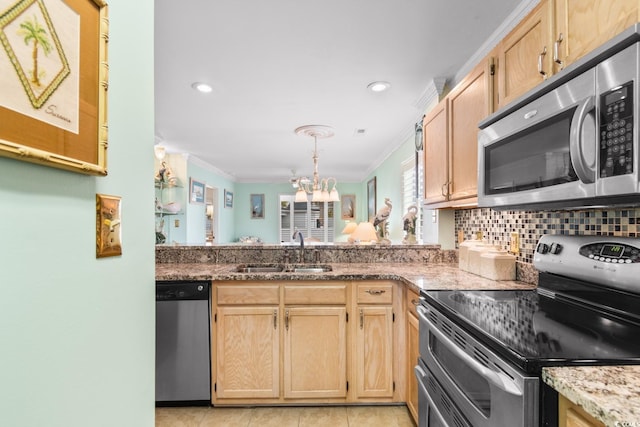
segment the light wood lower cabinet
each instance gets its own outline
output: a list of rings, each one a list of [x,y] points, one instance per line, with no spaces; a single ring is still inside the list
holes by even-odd
[[[400,323],[394,321],[401,306],[403,285],[389,281],[288,281],[283,283],[265,282],[214,282],[212,304],[213,316],[212,363],[213,403],[217,405],[310,403],[404,402],[405,379],[400,378],[401,392],[395,389],[396,380],[405,375],[404,330],[404,314]]]
[[[393,308],[389,305],[380,307],[368,306],[358,306],[358,325],[356,335],[356,390],[357,398],[376,397],[392,397],[394,392],[393,363]]]
[[[416,307],[419,300],[418,294],[410,290],[407,290],[406,303],[406,325],[405,323],[407,364],[406,369],[407,372],[406,397],[407,406],[416,423],[418,422],[418,382],[413,370],[419,357],[419,322],[417,316]]]
[[[559,418],[558,427],[604,427],[603,423],[597,420],[583,410],[581,406],[573,403],[563,396],[559,395]]]
[[[284,373],[284,399],[303,399],[346,398],[347,391],[346,320],[346,307],[285,307]]]
[[[280,395],[279,380],[280,376],[279,367],[280,353],[278,319],[279,308],[275,306],[263,307],[222,307],[217,308],[216,335],[216,386],[215,395],[219,398],[276,398]]]

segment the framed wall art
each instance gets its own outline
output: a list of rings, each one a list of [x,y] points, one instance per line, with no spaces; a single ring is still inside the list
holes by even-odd
[[[346,195],[341,195],[341,219],[348,220],[355,220],[355,212],[356,206],[355,202],[356,200],[355,195],[350,194]]]
[[[250,215],[251,219],[265,219],[264,204],[265,198],[264,194],[250,194]]]
[[[192,177],[190,180],[190,190],[189,195],[190,193],[189,199],[190,203],[197,204],[204,204],[205,196],[205,183],[195,180]]]
[[[374,177],[367,182],[367,210],[368,220],[371,220],[376,214],[376,207],[377,203],[376,198],[376,177]]]
[[[121,230],[121,197],[101,194],[96,194],[96,257],[98,258],[122,255]]]
[[[225,208],[233,208],[233,193],[225,189],[224,192],[224,204]]]
[[[0,69],[4,70],[0,76],[0,155],[86,174],[107,175],[107,107],[108,69],[107,57],[108,25],[106,1],[99,0],[0,0]]]

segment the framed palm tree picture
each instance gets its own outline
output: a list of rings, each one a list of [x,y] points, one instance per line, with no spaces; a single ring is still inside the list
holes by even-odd
[[[0,155],[87,174],[107,175],[107,99],[108,77],[107,50],[108,31],[107,8],[104,0],[0,0],[0,70],[0,124]]]

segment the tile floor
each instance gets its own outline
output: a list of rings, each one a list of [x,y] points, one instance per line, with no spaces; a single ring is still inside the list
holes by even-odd
[[[326,407],[252,407],[240,408],[196,407],[168,408],[156,408],[156,427],[330,427],[411,427],[415,426],[406,406],[328,406]]]

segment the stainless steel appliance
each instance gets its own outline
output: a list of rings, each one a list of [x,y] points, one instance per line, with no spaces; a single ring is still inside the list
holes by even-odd
[[[210,284],[204,280],[193,282],[156,282],[156,406],[193,405],[210,405],[211,400],[210,359],[210,307],[209,302]]]
[[[640,205],[640,152],[638,135],[640,62],[640,24],[637,24],[510,105],[480,123],[479,142],[479,175],[478,204],[483,207],[561,207],[621,204]]]
[[[631,238],[566,236],[547,235],[540,238],[533,262],[540,273],[539,286],[534,290],[486,290],[422,291],[419,311],[420,359],[415,371],[419,384],[419,427],[532,427],[557,425],[557,395],[540,381],[542,367],[549,366],[615,364],[640,364],[640,280],[640,239]]]

